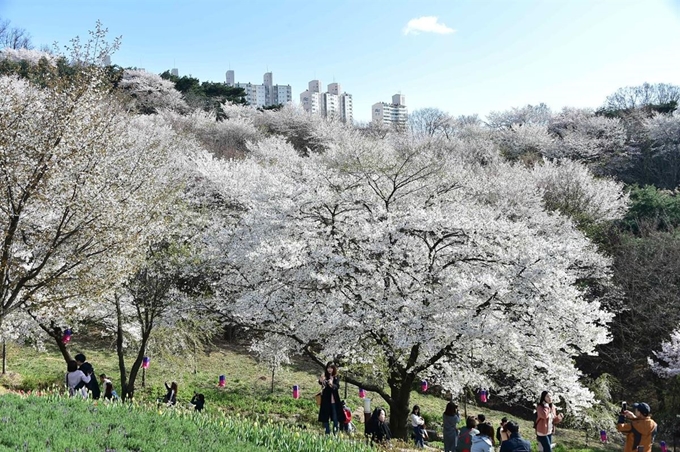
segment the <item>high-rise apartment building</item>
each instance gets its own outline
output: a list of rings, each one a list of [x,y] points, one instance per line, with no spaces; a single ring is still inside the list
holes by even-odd
[[[248,104],[259,107],[270,106],[288,103],[292,101],[292,89],[290,85],[273,85],[273,72],[266,72],[263,77],[263,84],[239,83],[235,83],[235,74],[233,70],[226,71],[226,85],[229,86],[243,88],[245,91],[245,97]]]
[[[405,102],[405,97],[399,93],[392,96],[392,103],[380,102],[377,103],[372,106],[372,123],[375,125],[380,125],[388,127],[393,127],[401,129],[405,128],[408,117],[408,111]]]
[[[353,121],[353,110],[352,95],[348,93],[343,93],[340,83],[333,83],[329,84],[326,92],[321,92],[321,82],[318,80],[313,80],[308,83],[308,89],[300,94],[300,102],[304,110],[313,114],[319,114],[325,117],[334,117],[351,124]]]

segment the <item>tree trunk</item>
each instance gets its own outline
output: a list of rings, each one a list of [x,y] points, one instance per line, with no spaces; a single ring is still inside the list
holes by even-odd
[[[388,381],[391,392],[390,411],[389,415],[390,419],[390,428],[393,438],[402,439],[408,442],[410,435],[410,394],[412,385],[416,377],[410,374],[403,376],[393,374]]]
[[[273,395],[274,391],[274,384],[275,370],[272,366],[271,384],[271,392]]]
[[[138,355],[132,365],[129,376],[128,385],[134,392],[134,386],[137,376],[142,364],[144,356],[146,352],[146,348],[151,331],[151,328],[149,327],[142,332],[142,339],[140,347],[138,351]]]
[[[3,339],[2,346],[2,375],[5,375],[6,373],[6,343],[5,339]]]
[[[67,350],[66,344],[63,343],[62,338],[62,334],[60,330],[59,332],[56,336],[53,336],[59,349],[62,354],[62,355],[67,363],[73,360],[68,349]]]
[[[142,340],[136,357],[130,369],[129,375],[126,374],[123,345],[122,314],[119,300],[116,298],[117,330],[117,350],[121,379],[121,400],[132,399],[134,396],[135,384],[137,376],[141,367],[153,326],[152,322],[145,325],[142,329]]]
[[[118,359],[121,383],[121,390],[120,397],[122,401],[133,397],[133,388],[128,386],[127,377],[127,373],[125,365],[123,346],[123,330],[122,326],[123,322],[122,317],[122,312],[119,299],[116,295],[115,299],[117,323],[116,348]]]
[[[54,339],[56,344],[65,360],[66,363],[73,360],[66,346],[63,342],[63,331],[60,327],[56,325],[54,321],[51,321],[49,326],[46,324],[38,320],[30,310],[26,312],[35,320],[39,327],[53,339]]]

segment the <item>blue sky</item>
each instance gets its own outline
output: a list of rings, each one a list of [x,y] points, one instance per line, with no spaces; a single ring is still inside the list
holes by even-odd
[[[111,60],[122,67],[135,66],[157,73],[174,67],[201,80],[223,81],[229,67],[235,71],[237,81],[260,83],[267,69],[274,72],[274,83],[291,85],[296,103],[309,80],[320,79],[324,85],[336,81],[354,97],[355,120],[369,120],[372,103],[389,100],[397,91],[405,95],[409,110],[434,106],[455,115],[479,113],[483,117],[490,111],[544,102],[556,111],[565,106],[597,108],[616,88],[648,82],[680,83],[680,0],[247,0],[197,0],[187,1],[146,0],[0,0],[0,16],[31,33],[35,44],[65,43],[77,34],[84,38],[99,18],[113,36],[123,36],[122,48]]]

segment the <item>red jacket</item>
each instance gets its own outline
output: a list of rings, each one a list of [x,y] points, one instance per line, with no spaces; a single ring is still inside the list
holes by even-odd
[[[561,422],[561,418],[558,418],[555,406],[550,406],[546,404],[540,404],[536,406],[537,415],[537,419],[535,427],[537,436],[544,436],[549,435],[554,433],[554,428],[555,424]],[[549,420],[552,416],[552,428],[549,432]]]

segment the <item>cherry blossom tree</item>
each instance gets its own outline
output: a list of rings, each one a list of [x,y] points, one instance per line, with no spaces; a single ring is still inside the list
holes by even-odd
[[[223,105],[222,110],[226,112],[227,118],[218,121],[215,112],[209,113],[202,110],[196,110],[186,115],[166,111],[161,113],[178,133],[188,134],[195,138],[203,148],[222,158],[241,158],[247,151],[247,143],[257,141],[264,136],[254,123],[253,116],[262,114],[252,107],[229,105]]]
[[[592,110],[586,109],[566,109],[554,116],[548,129],[552,136],[556,137],[553,147],[545,152],[544,156],[549,158],[570,159],[586,163],[593,172],[599,175],[608,175],[617,174],[627,163],[629,158],[626,154],[626,130],[622,121],[618,118],[610,118],[596,115]]]
[[[680,374],[680,330],[674,330],[669,340],[662,342],[660,351],[653,352],[654,358],[648,358],[648,362],[653,372],[664,378],[674,377]]]
[[[159,75],[141,70],[124,70],[119,87],[129,95],[134,101],[135,108],[140,112],[146,114],[151,114],[156,113],[161,109],[168,109],[182,113],[186,113],[189,109],[180,92],[176,90],[173,82],[163,79]]]
[[[43,57],[49,64],[55,65],[57,59],[54,54],[39,50],[23,48],[14,49],[9,47],[0,50],[0,60],[12,62],[16,63],[21,62],[26,62],[32,65],[37,65]]]
[[[489,114],[486,121],[489,127],[494,130],[506,128],[510,128],[513,124],[518,125],[534,124],[535,125],[548,125],[552,117],[552,112],[546,104],[542,103],[534,106],[528,105],[519,108],[515,107],[510,110],[499,112],[494,111]]]
[[[322,365],[327,360],[341,358],[346,367],[371,364],[374,374],[346,380],[382,395],[391,408],[391,427],[397,436],[404,436],[411,391],[419,379],[427,378],[456,393],[466,386],[491,387],[507,400],[534,399],[543,388],[551,388],[576,409],[592,402],[592,394],[581,385],[573,357],[593,353],[595,346],[608,340],[606,325],[611,317],[596,300],[586,300],[576,282],[585,277],[607,279],[609,263],[575,227],[569,218],[549,209],[545,202],[546,190],[532,170],[498,160],[477,164],[464,152],[444,151],[434,143],[372,141],[349,129],[339,129],[323,143],[324,152],[301,156],[288,142],[276,137],[251,145],[252,156],[243,161],[221,162],[204,156],[193,162],[204,177],[217,186],[239,220],[222,229],[225,275],[216,290],[232,301],[222,307],[241,323],[293,338],[302,350]],[[600,205],[609,202],[621,213],[626,206],[617,187],[601,191]],[[593,181],[593,185],[610,186],[610,181]]]
[[[260,340],[254,341],[250,348],[251,352],[255,353],[261,363],[265,364],[271,372],[271,393],[274,393],[275,374],[283,365],[290,364],[290,359],[291,351],[295,349],[296,344],[287,337],[268,336]]]
[[[144,253],[139,253],[140,246],[156,236],[167,218],[168,206],[181,184],[171,166],[189,146],[186,141],[178,139],[161,118],[133,116],[112,96],[107,70],[95,64],[118,44],[108,45],[103,39],[104,30],[98,25],[92,41],[81,43],[77,38],[71,42],[69,77],[46,76],[44,85],[11,76],[0,77],[0,173],[2,238],[0,250],[0,324],[15,311],[25,310],[59,346],[65,359],[71,358],[67,348],[61,341],[62,329],[85,318],[95,318],[101,314],[95,301],[137,268],[134,262],[144,260]]]

